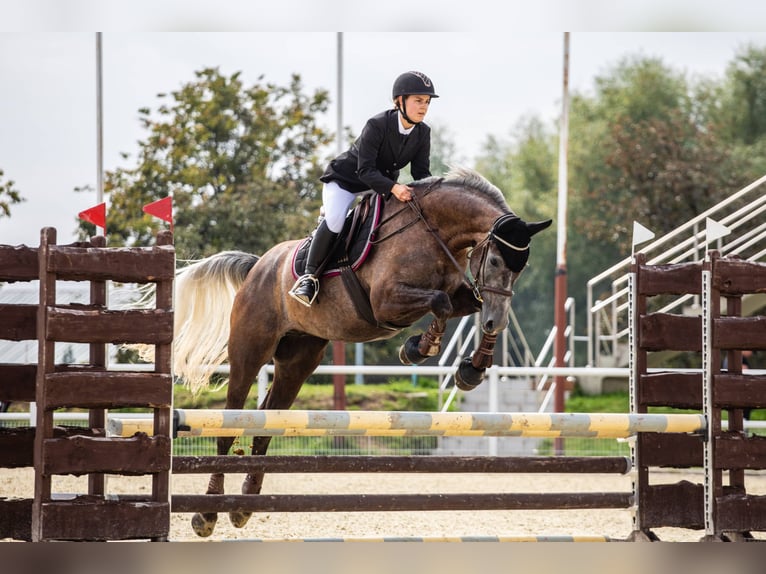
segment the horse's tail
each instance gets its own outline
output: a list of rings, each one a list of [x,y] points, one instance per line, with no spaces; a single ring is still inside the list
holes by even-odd
[[[201,260],[180,270],[176,275],[175,288],[175,310],[173,366],[175,375],[181,378],[193,395],[207,388],[212,374],[227,358],[230,316],[235,295],[249,272],[258,260],[258,256],[238,251],[226,251]]]

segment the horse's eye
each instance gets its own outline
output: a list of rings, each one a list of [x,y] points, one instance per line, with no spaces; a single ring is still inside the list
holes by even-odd
[[[489,262],[493,267],[497,267],[500,265],[500,261],[499,258],[495,257],[490,257]]]

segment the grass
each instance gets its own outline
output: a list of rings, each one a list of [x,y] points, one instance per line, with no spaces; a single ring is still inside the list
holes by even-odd
[[[367,384],[363,385],[349,384],[345,385],[346,407],[349,410],[400,411],[438,411],[438,381],[420,377],[415,385],[408,379],[397,379],[381,384]],[[332,384],[304,384],[292,408],[310,410],[332,410],[334,389]],[[185,388],[178,386],[174,390],[174,407],[180,408],[215,409],[224,408],[226,389],[210,390],[194,398]],[[244,409],[257,409],[255,392],[253,388],[245,404]]]

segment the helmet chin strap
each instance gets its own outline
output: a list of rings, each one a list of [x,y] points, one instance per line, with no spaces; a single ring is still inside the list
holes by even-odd
[[[408,96],[400,96],[402,104],[400,107],[398,99],[396,103],[396,107],[399,112],[405,120],[411,124],[416,125],[421,122],[414,121],[407,115],[406,111],[405,98]]]

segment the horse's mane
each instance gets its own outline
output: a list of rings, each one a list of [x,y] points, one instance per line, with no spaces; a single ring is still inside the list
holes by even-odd
[[[443,184],[448,185],[455,185],[466,188],[470,191],[480,194],[490,200],[505,212],[510,211],[502,193],[499,189],[476,171],[466,167],[456,166],[458,167],[451,167],[449,172],[442,178],[433,176],[412,183],[411,185],[418,186],[428,186],[441,179]]]

